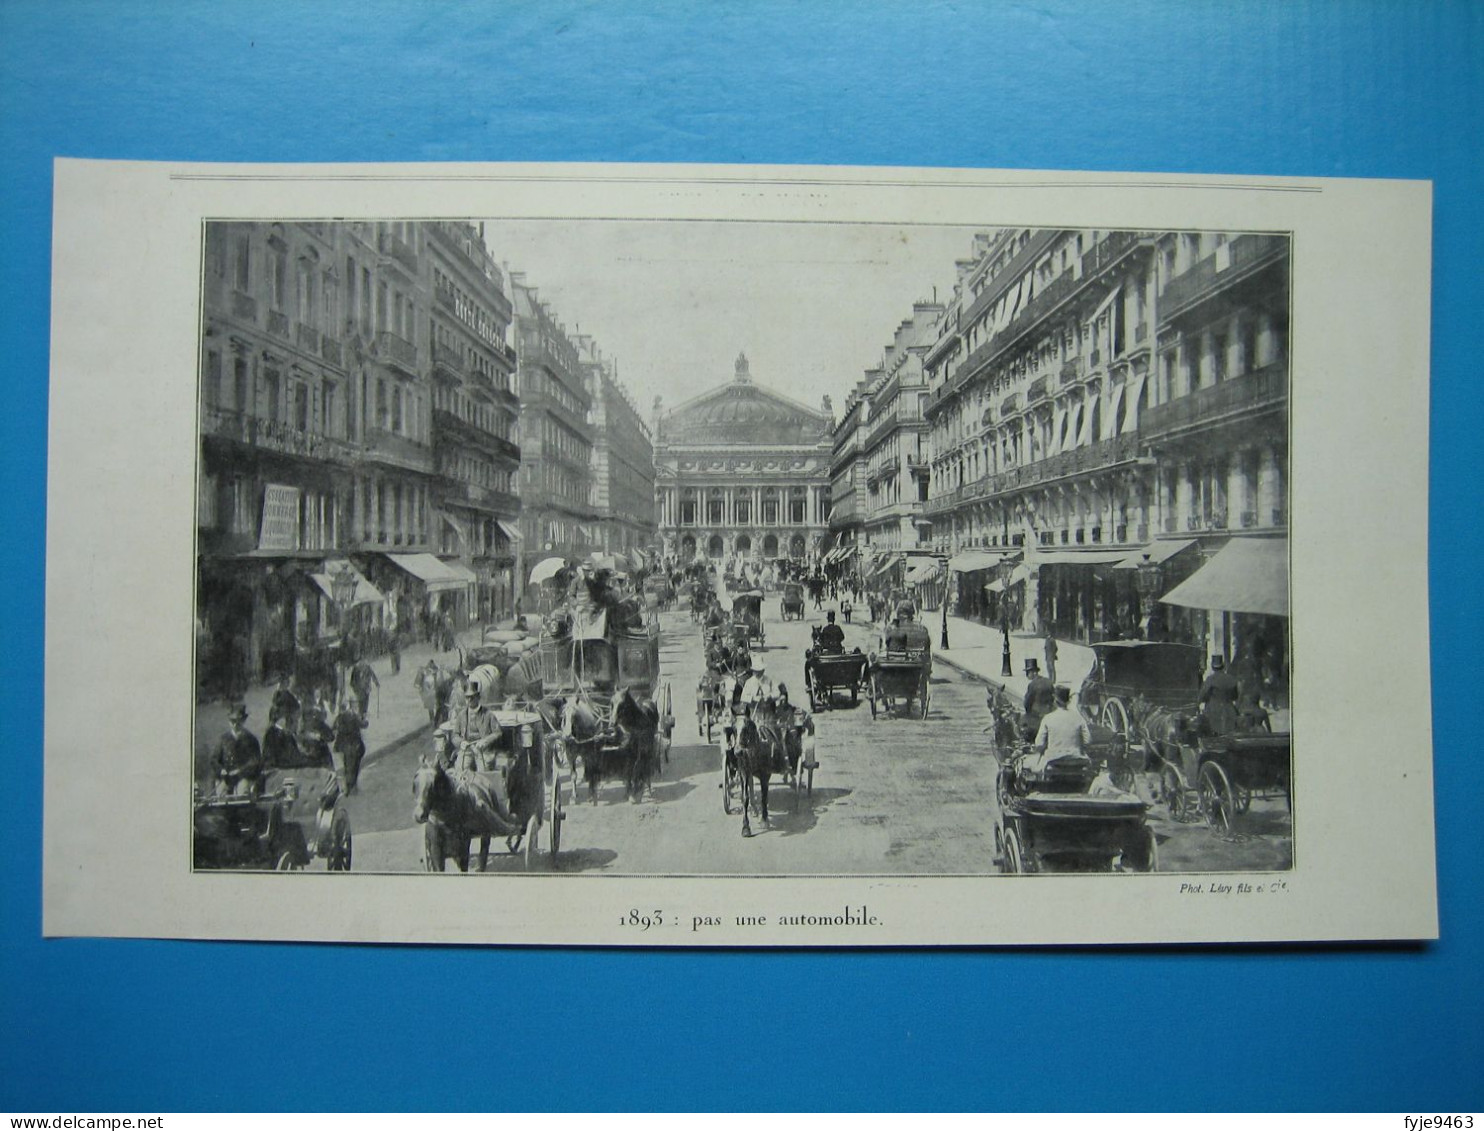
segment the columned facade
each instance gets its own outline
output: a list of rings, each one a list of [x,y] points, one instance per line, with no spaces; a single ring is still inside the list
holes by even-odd
[[[663,552],[682,561],[697,557],[758,561],[780,558],[810,559],[820,553],[829,529],[829,473],[833,423],[828,405],[817,411],[754,383],[744,354],[737,359],[733,380],[664,413],[656,403],[655,442],[657,520]]]

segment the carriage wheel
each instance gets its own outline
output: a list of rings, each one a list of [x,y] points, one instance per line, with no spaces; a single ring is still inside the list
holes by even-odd
[[[1232,829],[1235,807],[1233,792],[1227,775],[1220,765],[1213,761],[1208,761],[1200,768],[1199,779],[1201,809],[1211,830],[1228,835]]]
[[[277,836],[271,838],[269,843],[273,845],[274,869],[278,871],[296,871],[305,869],[308,859],[308,849],[302,829],[296,824],[288,823],[281,828]]]
[[[562,824],[565,819],[562,796],[559,780],[554,776],[551,785],[550,794],[549,839],[550,862],[553,869],[557,866]]]
[[[1172,820],[1183,822],[1188,818],[1190,811],[1184,783],[1178,771],[1167,763],[1161,771],[1161,786],[1162,794]]]
[[[1004,830],[1002,850],[1001,869],[1002,874],[1024,874],[1026,870],[1022,846],[1019,836],[1013,828],[1008,827]]]
[[[1158,854],[1157,841],[1152,829],[1141,825],[1123,849],[1121,855],[1120,868],[1121,872],[1150,873],[1157,871],[1158,863]]]
[[[921,719],[926,720],[928,716],[930,707],[931,697],[930,682],[926,676],[922,685],[921,696]]]
[[[1235,807],[1235,813],[1239,815],[1247,813],[1250,809],[1253,798],[1253,792],[1245,786],[1238,784],[1233,786],[1233,795]]]
[[[706,701],[698,691],[696,702],[696,714],[697,720],[698,736],[704,736],[709,743],[710,738],[707,732]]]
[[[347,872],[351,870],[352,860],[352,838],[348,814],[342,809],[337,809],[332,818],[329,834],[330,840],[330,848],[327,854],[327,869],[332,872],[339,871]]]
[[[1103,706],[1100,716],[1100,722],[1106,727],[1127,739],[1130,729],[1130,724],[1127,711],[1122,702],[1116,698],[1110,698]]]
[[[442,839],[436,825],[430,820],[424,826],[424,866],[426,872],[443,872],[445,868],[445,862],[442,852]]]
[[[724,754],[724,766],[723,779],[721,786],[723,793],[723,804],[724,812],[729,816],[732,812],[733,791],[738,787],[738,774],[734,759]]]
[[[524,830],[523,861],[525,869],[529,871],[535,869],[537,858],[537,843],[541,822],[540,813],[535,813],[528,818]]]

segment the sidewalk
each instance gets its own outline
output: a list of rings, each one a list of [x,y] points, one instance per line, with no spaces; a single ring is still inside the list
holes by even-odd
[[[400,674],[392,674],[390,658],[382,657],[371,662],[381,686],[373,687],[369,710],[369,723],[363,732],[367,751],[363,765],[374,761],[383,751],[428,727],[427,713],[413,683],[416,672],[431,656],[444,668],[457,668],[458,652],[442,652],[424,641],[402,651]],[[212,781],[211,758],[218,739],[227,729],[227,700],[197,703],[194,732],[194,762],[195,780],[206,785]],[[276,682],[251,687],[243,698],[248,711],[246,728],[261,741],[268,726],[269,711]],[[458,635],[458,640],[467,644],[477,640],[480,629],[476,626]]]
[[[941,620],[926,624],[933,630],[933,658],[935,663],[943,663],[971,677],[1006,690],[1016,698],[1023,698],[1027,684],[1024,669],[1026,659],[1035,659],[1044,674],[1049,674],[1045,657],[1045,637],[1033,634],[1011,633],[1010,644],[1012,675],[1003,676],[1003,637],[999,629],[951,615],[948,619],[949,650],[940,648]],[[1075,696],[1094,664],[1095,654],[1090,647],[1058,638],[1055,683],[1068,687]]]

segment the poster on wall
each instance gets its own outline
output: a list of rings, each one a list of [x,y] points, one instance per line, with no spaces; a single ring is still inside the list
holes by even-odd
[[[1424,717],[1373,705],[1429,701],[1426,551],[1430,184],[1415,182],[969,170],[610,165],[232,166],[59,161],[56,168],[48,553],[48,690],[66,686],[64,659],[85,649],[115,675],[98,692],[115,732],[112,773],[89,772],[83,718],[46,697],[45,932],[58,935],[634,946],[895,946],[1427,938],[1436,936],[1430,737]],[[148,372],[164,392],[146,411],[126,394]]]

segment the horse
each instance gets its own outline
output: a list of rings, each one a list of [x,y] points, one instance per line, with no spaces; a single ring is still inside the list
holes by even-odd
[[[492,783],[486,775],[466,772],[451,776],[438,758],[422,761],[413,778],[414,819],[425,826],[425,865],[428,871],[443,872],[446,859],[453,859],[460,872],[468,872],[473,837],[480,837],[479,871],[486,871],[491,836],[504,835],[512,852],[518,849],[521,834],[519,830],[512,833],[499,814]]]
[[[752,808],[758,810],[764,828],[769,827],[768,795],[771,776],[777,775],[786,779],[796,770],[798,753],[803,748],[801,739],[793,754],[792,763],[786,734],[794,720],[792,708],[779,709],[779,698],[766,698],[758,702],[749,714],[741,718],[735,746],[731,753],[739,773],[742,795],[742,836],[753,836],[750,818]]]
[[[639,700],[631,689],[625,689],[614,702],[611,721],[604,719],[596,706],[583,696],[567,698],[560,712],[560,727],[574,758],[581,758],[591,801],[596,805],[598,788],[605,777],[623,779],[627,798],[636,803],[640,802],[651,785],[656,766],[666,755],[669,741],[668,727],[663,726],[659,707],[652,702]]]

